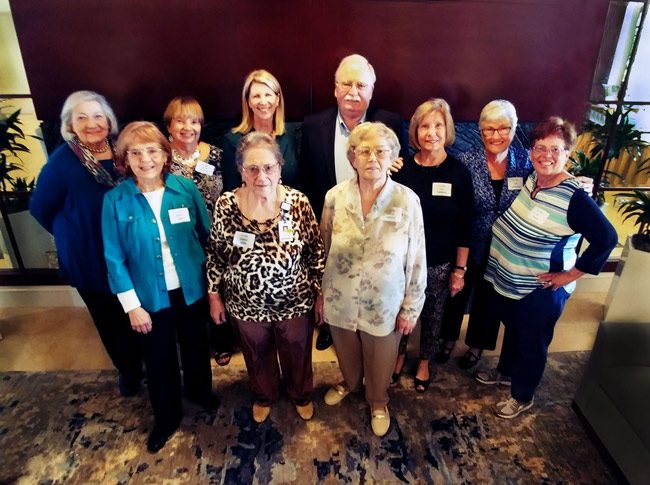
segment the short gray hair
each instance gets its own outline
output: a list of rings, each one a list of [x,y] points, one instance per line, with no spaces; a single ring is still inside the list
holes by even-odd
[[[350,134],[348,141],[347,157],[351,163],[354,159],[354,150],[365,140],[371,136],[375,135],[388,144],[391,150],[391,159],[394,160],[398,157],[400,149],[399,139],[393,130],[381,122],[364,122],[355,127]]]
[[[99,103],[109,123],[109,134],[113,136],[117,135],[118,131],[118,123],[115,115],[112,109],[106,100],[105,97],[93,91],[82,90],[74,92],[68,96],[64,103],[60,116],[61,124],[60,131],[63,138],[66,142],[73,140],[76,136],[72,129],[72,113],[76,106],[84,102],[91,101],[95,101]]]
[[[373,88],[376,81],[376,75],[373,67],[366,58],[359,54],[353,54],[343,58],[340,62],[335,72],[335,82],[338,81],[338,77],[339,73],[346,64],[356,64],[365,67],[370,75],[372,82]]]
[[[284,160],[278,144],[274,137],[263,132],[253,131],[247,134],[239,141],[236,152],[236,165],[240,173],[242,173],[245,153],[249,150],[256,148],[265,148],[269,150],[281,167],[284,165]]]
[[[491,101],[485,105],[480,114],[479,121],[479,128],[481,129],[484,123],[493,121],[504,118],[508,119],[511,124],[511,133],[513,137],[518,121],[516,110],[513,104],[509,101],[501,99]]]

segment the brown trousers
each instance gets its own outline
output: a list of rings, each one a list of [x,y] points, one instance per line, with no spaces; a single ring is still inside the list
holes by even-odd
[[[240,336],[242,352],[244,357],[255,402],[264,406],[269,406],[278,399],[280,379],[280,368],[287,393],[294,404],[304,405],[312,401],[313,389],[312,348],[313,329],[311,313],[296,318],[274,322],[254,322],[232,318],[233,323],[237,328]]]
[[[332,335],[341,371],[348,389],[352,391],[357,391],[361,389],[365,377],[365,397],[372,410],[382,408],[389,403],[388,390],[398,351],[399,343],[402,335],[395,330],[385,337],[373,336],[362,331],[354,331],[343,329],[330,325]]]

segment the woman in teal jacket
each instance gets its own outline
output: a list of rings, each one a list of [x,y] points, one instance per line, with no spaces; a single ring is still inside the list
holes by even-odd
[[[128,177],[105,195],[102,214],[102,230],[111,291],[116,294],[129,318],[133,331],[138,332],[146,364],[150,399],[154,412],[155,422],[147,443],[149,451],[158,452],[178,427],[182,418],[181,379],[176,346],[177,341],[183,368],[185,394],[188,399],[206,408],[215,408],[216,400],[212,393],[206,317],[207,313],[204,244],[209,232],[209,217],[201,196],[193,181],[168,173],[171,151],[169,143],[154,124],[147,122],[134,122],[127,125],[118,138],[116,148],[116,168]]]

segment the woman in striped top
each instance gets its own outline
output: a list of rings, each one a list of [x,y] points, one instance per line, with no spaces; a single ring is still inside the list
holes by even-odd
[[[616,232],[593,201],[581,187],[579,182],[563,169],[577,137],[573,125],[558,117],[550,117],[531,132],[531,155],[534,171],[509,209],[495,221],[485,280],[493,285],[492,296],[500,318],[506,329],[500,360],[496,370],[478,373],[475,379],[484,384],[511,384],[511,398],[495,405],[496,416],[512,419],[532,406],[534,392],[542,377],[555,325],[561,314],[565,303],[575,287],[575,281],[586,273],[595,274],[599,272],[617,241]],[[577,258],[575,249],[581,233],[589,243],[588,248]]]

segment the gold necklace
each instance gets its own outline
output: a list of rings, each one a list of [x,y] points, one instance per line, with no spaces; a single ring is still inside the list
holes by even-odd
[[[88,146],[83,143],[78,139],[78,142],[81,147],[93,153],[99,154],[100,153],[104,153],[108,150],[109,146],[108,140],[106,137],[103,142],[103,146],[100,148],[93,148]]]

